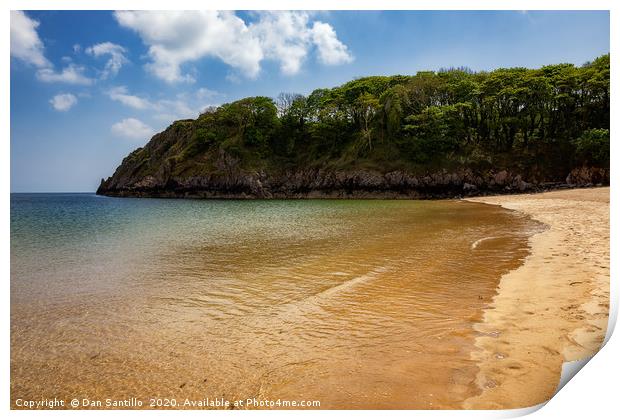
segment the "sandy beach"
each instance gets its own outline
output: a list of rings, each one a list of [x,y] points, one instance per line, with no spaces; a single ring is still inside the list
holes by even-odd
[[[563,362],[579,360],[595,353],[601,346],[606,332],[609,308],[610,253],[609,208],[609,188],[564,190],[534,194],[480,197],[467,200],[495,205],[523,213],[545,224],[548,228],[530,238],[531,252],[521,267],[503,276],[492,304],[484,312],[483,321],[475,326],[481,335],[475,340],[477,349],[472,355],[480,367],[476,382],[481,390],[480,394],[465,401],[464,407],[471,409],[506,409],[533,406],[551,398],[558,385]]]

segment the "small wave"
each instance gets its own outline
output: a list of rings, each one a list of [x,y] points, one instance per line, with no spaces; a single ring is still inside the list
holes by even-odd
[[[349,274],[345,272],[335,271],[337,272],[333,272],[329,273],[329,275],[334,276],[348,276]]]
[[[352,278],[340,284],[333,286],[314,295],[314,298],[330,296],[343,291],[354,287],[359,284],[364,283],[375,278],[379,274],[389,270],[385,267],[379,267],[372,270],[365,274],[358,276]]]
[[[494,239],[496,239],[496,237],[492,237],[486,237],[479,239],[472,243],[471,248],[471,250],[475,250],[478,246],[478,245],[484,241]]]
[[[311,295],[305,297],[300,300],[287,303],[280,313],[280,315],[286,314],[286,316],[290,316],[294,313],[312,311],[320,308],[323,303],[338,294],[347,291],[349,291],[359,285],[373,280],[382,273],[388,271],[388,267],[378,267],[363,274],[352,278]]]

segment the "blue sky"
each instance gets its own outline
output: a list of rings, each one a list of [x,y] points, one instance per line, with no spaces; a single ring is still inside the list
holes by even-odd
[[[566,62],[579,65],[609,51],[609,12],[568,12],[400,11],[279,12],[175,13],[84,11],[30,11],[11,13],[11,192],[94,191],[103,177],[110,176],[126,154],[147,142],[152,134],[165,128],[175,119],[195,117],[205,107],[257,95],[276,96],[280,92],[310,93],[315,88],[336,86],[356,77],[370,75],[413,74],[421,70],[436,70],[442,67],[465,66],[478,71],[512,66],[531,67]]]

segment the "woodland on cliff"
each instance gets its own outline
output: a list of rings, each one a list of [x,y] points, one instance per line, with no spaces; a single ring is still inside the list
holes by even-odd
[[[168,177],[184,178],[214,174],[234,167],[242,171],[260,171],[271,173],[308,168],[336,171],[359,170],[384,173],[397,170],[418,174],[472,167],[476,171],[507,169],[520,174],[551,180],[563,180],[571,169],[584,166],[609,169],[610,77],[610,59],[608,54],[578,67],[571,64],[550,65],[537,69],[516,68],[500,69],[489,72],[473,72],[464,68],[419,72],[413,76],[380,76],[360,78],[331,89],[317,89],[307,96],[285,92],[274,99],[266,97],[251,97],[205,110],[196,120],[177,121],[127,157],[114,176],[135,179],[164,173]]]

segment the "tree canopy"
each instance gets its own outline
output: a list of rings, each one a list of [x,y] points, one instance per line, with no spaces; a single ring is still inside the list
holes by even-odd
[[[549,65],[538,69],[504,68],[488,72],[475,72],[462,68],[420,72],[412,76],[377,76],[360,78],[331,89],[318,89],[306,96],[294,93],[282,93],[277,98],[251,97],[206,110],[198,119],[175,122],[169,129],[182,130],[177,140],[167,145],[167,154],[175,172],[212,170],[213,157],[224,153],[249,169],[269,169],[311,167],[338,169],[362,168],[384,171],[399,169],[415,172],[462,167],[491,168],[512,168],[525,172],[556,173],[564,175],[579,164],[609,167],[610,60],[607,54],[581,66],[566,64]],[[154,147],[148,146],[135,152],[134,158],[146,159]]]

